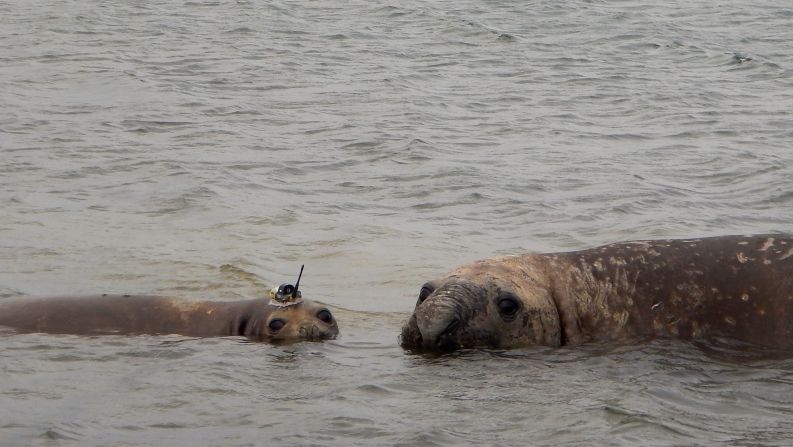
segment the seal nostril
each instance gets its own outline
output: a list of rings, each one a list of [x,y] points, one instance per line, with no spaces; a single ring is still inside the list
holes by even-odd
[[[444,350],[448,349],[452,349],[457,346],[456,342],[453,340],[452,335],[459,326],[461,320],[455,317],[435,339],[434,342],[435,348]]]
[[[450,334],[459,326],[460,322],[461,321],[457,318],[456,318],[452,320],[442,332],[440,336],[441,337],[446,336]]]
[[[458,318],[454,318],[436,338],[435,341],[435,345],[440,348],[450,345],[450,337],[460,324],[460,320]]]

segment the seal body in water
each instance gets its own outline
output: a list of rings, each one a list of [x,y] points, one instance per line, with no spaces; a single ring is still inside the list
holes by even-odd
[[[574,345],[597,340],[624,340],[660,336],[696,339],[724,337],[774,348],[793,349],[793,237],[786,235],[759,235],[755,236],[729,236],[679,240],[652,240],[617,243],[586,250],[562,253],[534,254],[485,260],[458,268],[445,277],[423,285],[413,313],[403,327],[400,343],[407,349],[453,349],[461,347],[485,347],[506,348],[539,345],[551,346]]]
[[[86,335],[103,334],[177,334],[200,337],[223,336],[244,336],[258,341],[318,340],[335,338],[338,333],[337,322],[328,309],[322,305],[307,300],[288,306],[276,306],[268,299],[259,299],[230,302],[206,301],[193,301],[166,297],[137,295],[101,295],[95,296],[42,298],[23,297],[0,300],[0,326],[6,326],[21,332],[36,332]]]

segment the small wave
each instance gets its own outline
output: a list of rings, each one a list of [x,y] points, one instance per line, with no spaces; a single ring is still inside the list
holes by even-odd
[[[238,27],[224,32],[224,34],[252,34],[257,33],[255,32],[257,31],[252,28],[245,26],[241,26],[243,27]]]
[[[76,441],[80,439],[79,433],[70,433],[66,431],[58,429],[49,429],[40,435],[47,440],[58,441]]]
[[[167,133],[179,128],[185,128],[194,126],[198,123],[193,122],[173,121],[143,120],[122,120],[119,124],[128,131],[140,133]]]

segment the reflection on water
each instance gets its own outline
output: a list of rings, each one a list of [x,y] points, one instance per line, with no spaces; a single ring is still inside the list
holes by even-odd
[[[398,3],[310,1],[71,2],[11,0],[0,7],[0,296],[100,293],[150,293],[225,300],[260,296],[307,264],[301,285],[306,297],[330,304],[343,336],[335,342],[272,346],[232,338],[84,337],[4,334],[0,346],[0,439],[12,445],[549,445],[779,445],[790,439],[790,357],[722,342],[705,346],[669,341],[560,350],[468,351],[436,358],[405,353],[396,346],[400,325],[412,309],[421,284],[467,261],[505,253],[577,249],[627,239],[791,231],[791,56],[790,5],[779,0],[721,3],[699,0],[680,5],[638,3],[411,1]]]

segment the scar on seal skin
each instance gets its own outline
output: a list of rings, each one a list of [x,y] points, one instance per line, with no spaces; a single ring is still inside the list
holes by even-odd
[[[0,326],[7,326],[19,332],[34,332],[88,335],[111,334],[177,334],[199,337],[228,336],[244,336],[257,341],[289,341],[334,339],[339,332],[336,320],[326,307],[314,302],[305,300],[298,304],[282,307],[270,304],[269,298],[230,302],[206,301],[193,301],[157,296],[101,295],[96,296],[43,298],[21,297],[0,300]]]
[[[651,240],[617,243],[580,251],[525,255],[484,260],[458,268],[443,278],[428,282],[422,287],[413,313],[403,327],[399,343],[405,348],[419,350],[447,350],[465,347],[511,348],[538,345],[557,347],[601,340],[623,340],[661,336],[695,339],[723,337],[775,348],[793,348],[793,238],[788,235],[729,236],[679,240]]]

